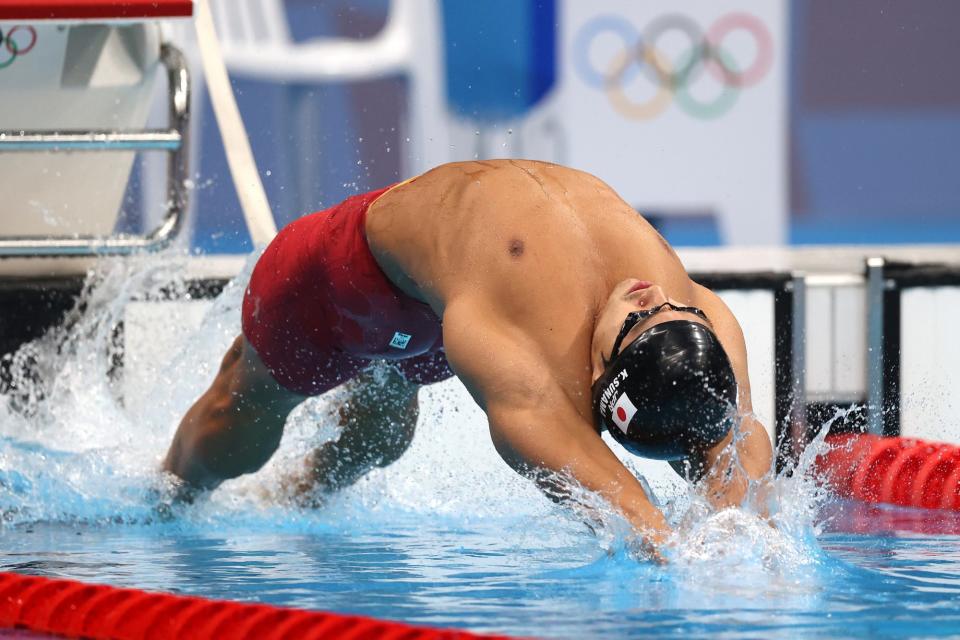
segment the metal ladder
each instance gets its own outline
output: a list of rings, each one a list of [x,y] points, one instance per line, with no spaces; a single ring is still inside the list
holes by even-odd
[[[167,187],[169,201],[167,214],[157,228],[143,235],[124,234],[109,236],[78,235],[67,237],[24,236],[0,238],[0,257],[26,257],[127,255],[135,252],[160,250],[168,245],[179,232],[188,203],[187,189],[190,100],[190,79],[183,54],[168,42],[161,46],[160,59],[168,74],[170,128],[129,132],[102,130],[80,131],[0,131],[0,152],[34,152],[41,151],[64,152],[165,151],[169,153]]]

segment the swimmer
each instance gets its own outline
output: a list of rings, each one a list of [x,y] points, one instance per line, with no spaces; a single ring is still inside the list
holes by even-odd
[[[554,479],[561,473],[602,496],[634,526],[641,541],[655,552],[669,537],[669,526],[635,477],[599,437],[604,428],[637,455],[669,460],[676,471],[703,483],[716,506],[740,503],[750,481],[763,477],[771,468],[772,450],[766,431],[752,415],[744,338],[735,317],[715,294],[692,281],[668,243],[607,185],[592,175],[562,166],[533,161],[497,160],[446,164],[396,186],[352,197],[335,207],[297,219],[279,233],[257,262],[242,304],[242,333],[229,349],[212,384],[183,417],[163,465],[191,491],[214,489],[224,480],[259,470],[277,449],[288,414],[305,399],[344,385],[349,396],[339,409],[341,436],[313,452],[294,484],[303,495],[322,494],[349,485],[374,468],[389,465],[410,445],[418,415],[417,390],[456,374],[486,414],[495,449],[513,469],[533,479],[552,499],[564,498]],[[392,364],[385,374],[370,367],[381,360]]]

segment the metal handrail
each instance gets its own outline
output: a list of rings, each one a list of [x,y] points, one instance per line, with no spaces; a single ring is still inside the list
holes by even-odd
[[[188,172],[190,98],[189,75],[182,52],[170,44],[162,44],[161,49],[161,60],[167,70],[170,95],[170,130],[152,130],[137,132],[91,131],[83,132],[24,131],[14,132],[0,132],[0,151],[111,151],[164,150],[170,152],[168,164],[168,212],[158,227],[143,236],[126,234],[110,236],[77,235],[70,237],[52,237],[28,236],[0,238],[0,257],[29,257],[126,255],[142,251],[155,251],[166,247],[180,230],[188,202],[187,184]]]
[[[0,152],[17,151],[95,151],[104,150],[117,151],[162,150],[175,151],[181,144],[181,137],[178,131],[157,130],[134,133],[109,131],[93,131],[82,133],[71,132],[29,133],[10,134],[6,132],[0,132]]]

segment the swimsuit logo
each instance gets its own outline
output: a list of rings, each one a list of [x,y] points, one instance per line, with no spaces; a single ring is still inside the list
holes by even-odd
[[[393,337],[389,344],[389,346],[399,349],[406,349],[407,346],[412,336],[401,332],[395,332]]]
[[[637,409],[625,393],[618,398],[611,416],[614,422],[621,430],[626,435],[631,420],[636,413]]]

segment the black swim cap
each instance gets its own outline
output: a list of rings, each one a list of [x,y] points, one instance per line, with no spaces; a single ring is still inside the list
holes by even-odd
[[[729,359],[715,334],[703,324],[687,320],[671,320],[657,325],[645,331],[612,360],[603,374],[593,385],[593,412],[598,425],[609,430],[612,436],[634,455],[667,460],[681,459],[723,440],[732,425],[737,399],[736,381]]]

